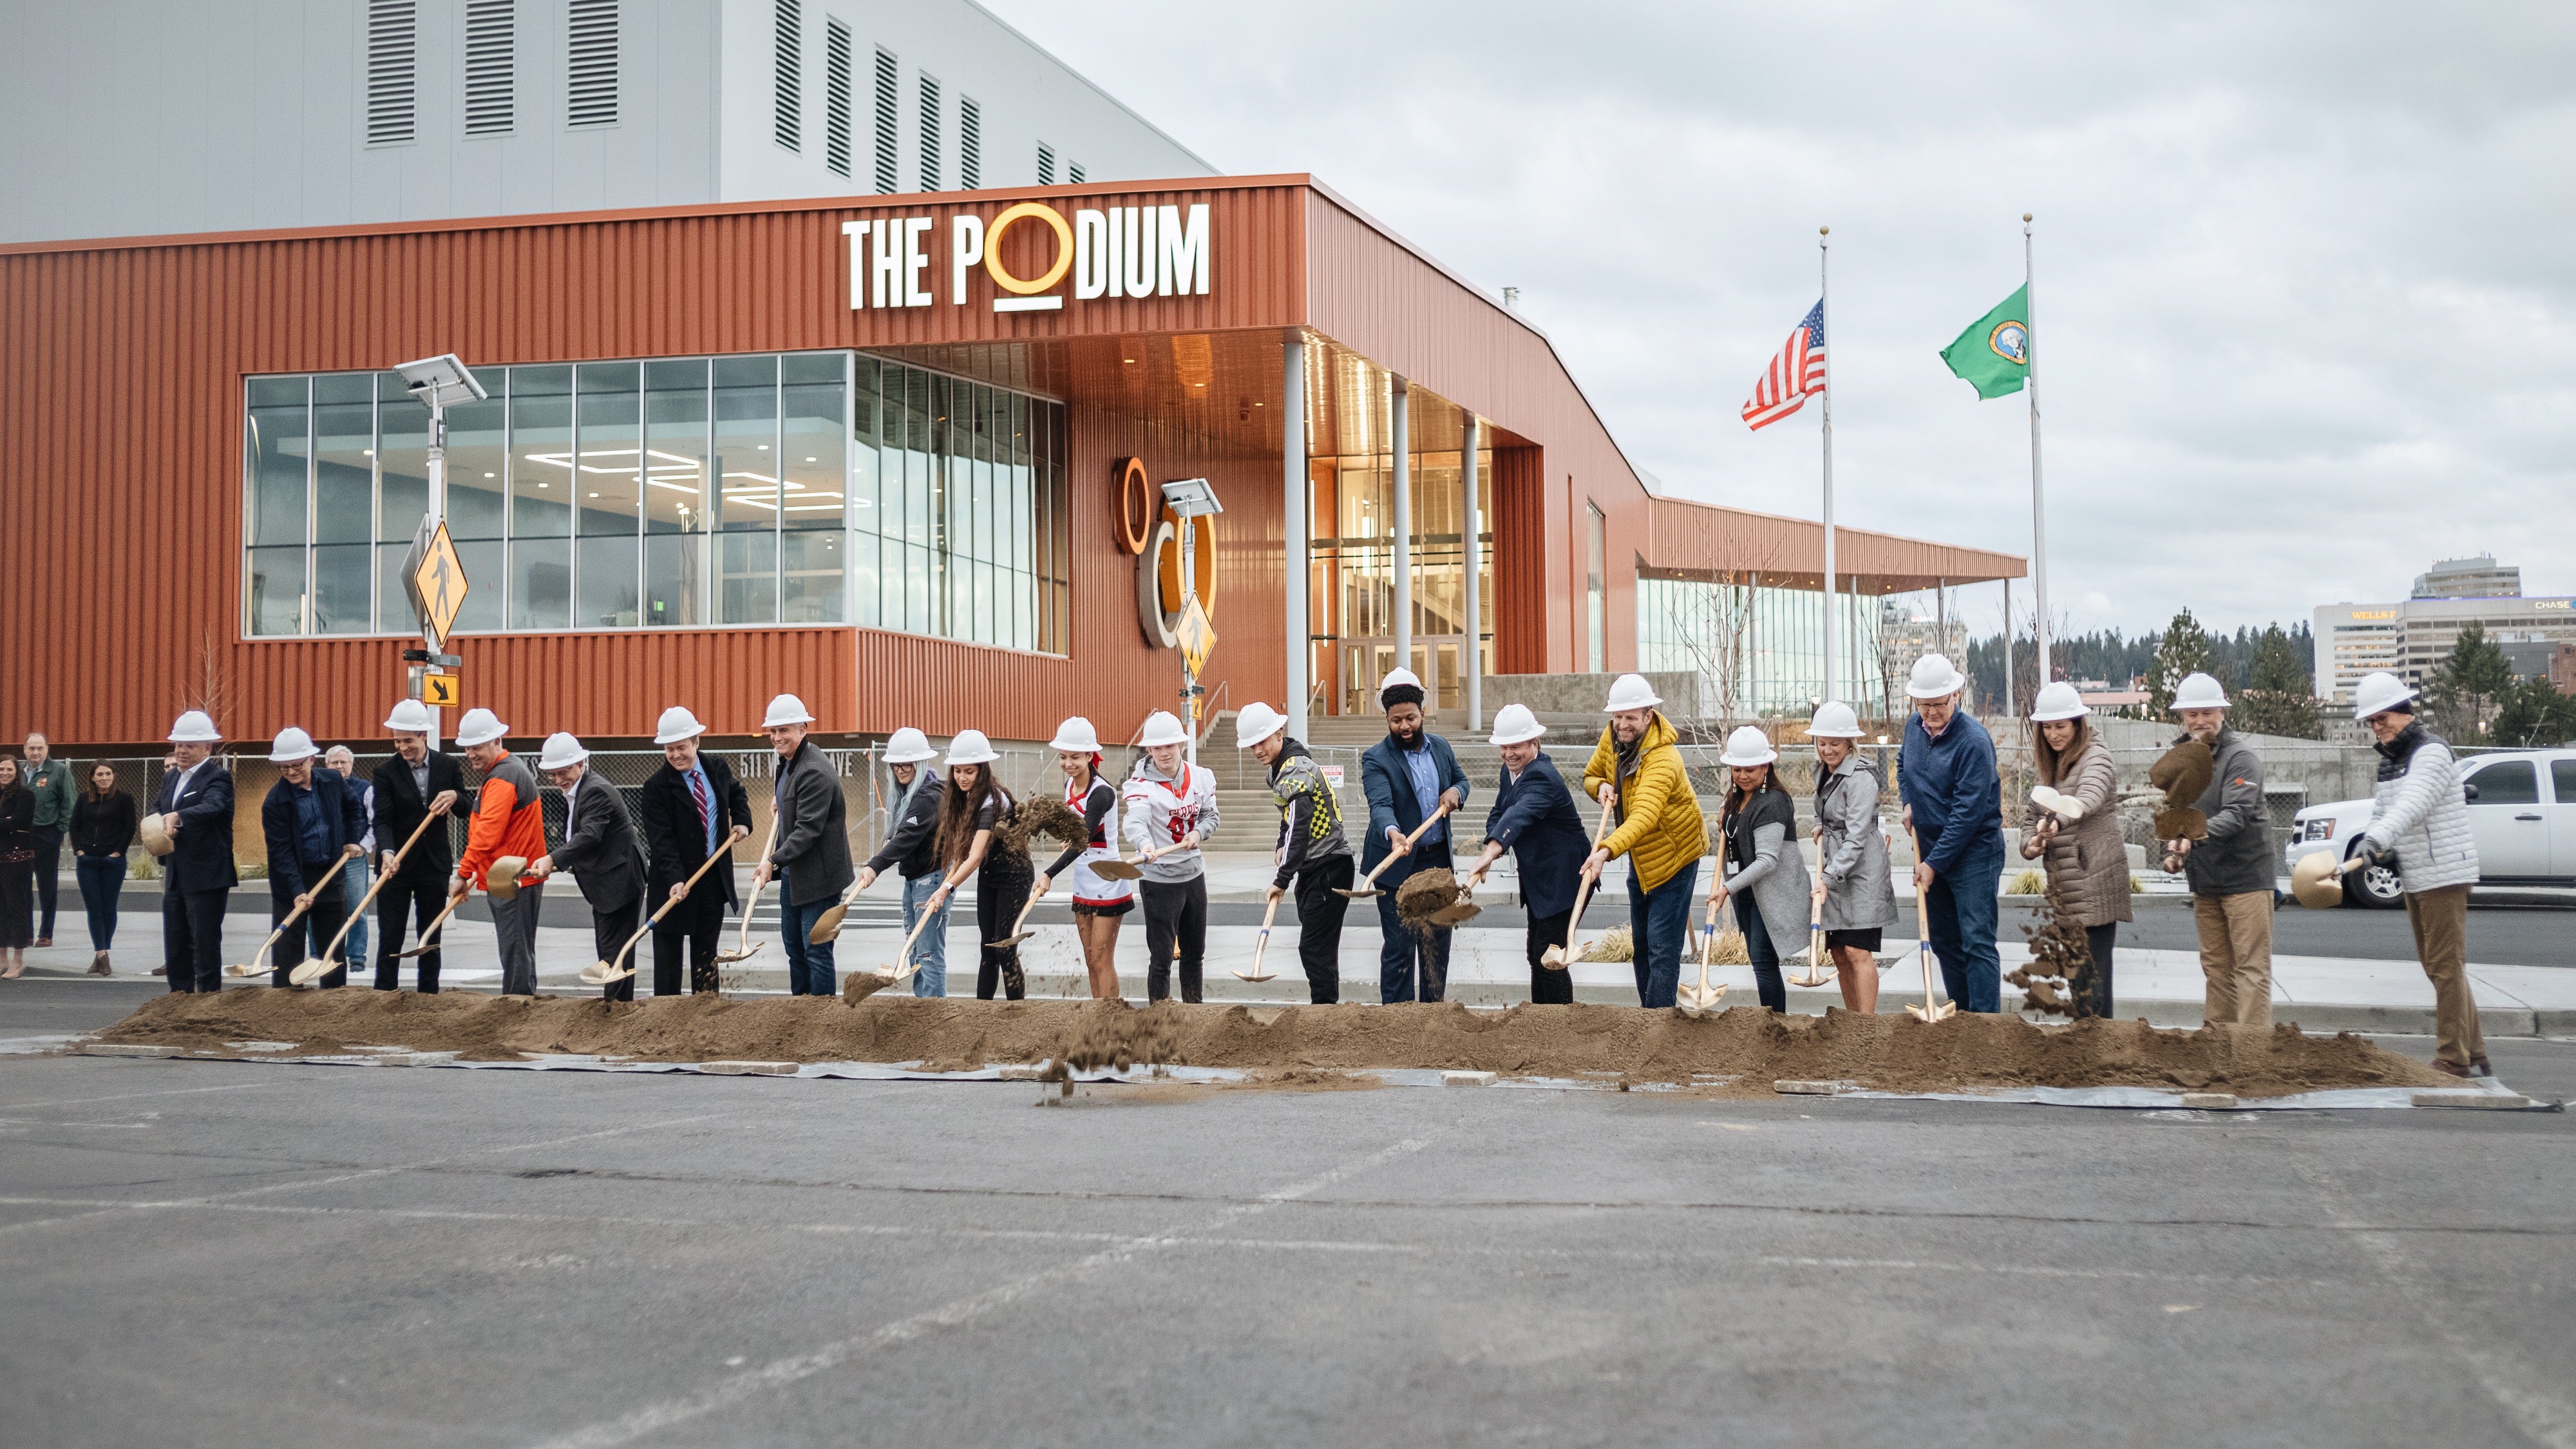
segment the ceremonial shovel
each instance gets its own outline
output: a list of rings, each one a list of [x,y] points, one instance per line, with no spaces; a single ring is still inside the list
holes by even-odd
[[[298,964],[289,973],[289,985],[302,987],[331,970],[330,954],[338,949],[354,925],[362,918],[367,907],[401,867],[403,861],[433,820],[438,819],[443,812],[434,812],[425,816],[396,854],[393,865],[379,874],[375,882],[319,956]]]
[[[1703,946],[1698,983],[1695,987],[1684,986],[1677,993],[1677,1007],[1686,1015],[1697,1016],[1714,1008],[1722,998],[1728,988],[1724,982],[1713,988],[1708,985],[1708,974],[1712,963],[1717,935],[1718,903],[1713,895],[1709,901],[1703,928]]]
[[[1353,889],[1336,888],[1336,893],[1351,899],[1371,898],[1383,894],[1374,886],[1377,880],[1398,858],[1409,858],[1412,847],[1431,825],[1446,817],[1450,812],[1450,804],[1445,799],[1433,815],[1419,824],[1412,833],[1404,837],[1404,851],[1392,851]]]
[[[710,964],[724,964],[747,959],[761,948],[750,943],[750,933],[755,906],[763,885],[756,880],[752,890],[742,905],[742,922],[736,950],[729,952],[719,952]],[[777,838],[779,819],[773,804],[773,820],[761,853],[762,864],[768,863]],[[837,932],[838,920],[831,922]],[[824,916],[831,917],[834,913],[828,910]],[[818,918],[818,929],[822,924],[822,918]]]
[[[1021,929],[1040,898],[1033,892],[1023,906],[1013,924],[1012,933],[1003,939],[984,943],[989,949],[1007,949],[1017,946],[1031,937],[1035,932]]]
[[[1237,971],[1233,972],[1239,979],[1253,983],[1265,982],[1274,978],[1275,974],[1262,972],[1261,965],[1281,896],[1270,899],[1257,937],[1251,971]]]
[[[460,892],[451,896],[448,903],[422,932],[419,940],[414,947],[395,953],[395,960],[417,957],[437,948],[439,932],[444,923],[468,898],[468,893]]]
[[[1936,1022],[1954,1015],[1958,1009],[1955,1001],[1944,1003],[1937,1000],[1933,980],[1933,957],[1928,937],[1928,917],[1923,886],[1918,878],[1915,893],[1916,897],[1918,932],[1918,954],[1924,977],[1925,1004],[1919,1006],[1909,1003],[1904,1007],[1907,1013],[1927,1022]],[[1913,842],[1918,864],[1921,859],[1919,837],[1909,828],[1909,836]]]
[[[1587,878],[1580,884],[1569,922],[1567,943],[1549,947],[1542,953],[1541,964],[1549,969],[1567,969],[1573,954],[1572,948],[1579,938],[1580,921],[1594,884],[1594,878]],[[1592,849],[1597,850],[1608,832],[1613,805],[1604,804],[1592,842]]]
[[[1825,933],[1821,921],[1823,905],[1821,899],[1811,900],[1810,948],[1807,975],[1789,978],[1789,983],[1803,988],[1814,988],[1825,984],[1832,979],[1835,968],[1825,966],[1826,956]]]
[[[635,968],[626,964],[637,944],[683,897],[666,897],[664,904],[653,912],[623,946],[613,961],[598,961],[582,970],[579,978],[587,985],[603,985],[634,976]],[[733,841],[729,837],[683,884],[683,890],[692,888],[714,863],[728,854]]]
[[[2065,794],[2045,785],[2034,787],[2029,794],[2033,803],[2071,823],[2082,819],[2086,812],[2085,807],[2077,797]]]
[[[918,968],[912,954],[914,944],[923,929],[941,913],[934,910],[924,910],[899,950],[899,960],[875,973],[885,977],[885,984],[890,986],[909,978]]]
[[[2358,854],[2338,864],[2329,852],[2317,851],[2304,856],[2294,865],[2292,876],[2292,893],[2302,906],[2313,909],[2324,909],[2339,906],[2344,900],[2341,878],[2363,868],[2368,862]]]
[[[314,898],[312,893],[308,893],[305,902],[296,906],[277,926],[248,963],[231,965],[225,967],[225,974],[237,978],[264,974],[270,969],[262,965],[270,950],[289,928],[305,914]]]

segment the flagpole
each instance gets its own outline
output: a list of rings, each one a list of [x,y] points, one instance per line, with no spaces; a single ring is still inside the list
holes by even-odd
[[[2035,639],[2038,672],[2035,688],[2044,688],[2051,680],[2048,622],[2045,510],[2041,463],[2041,411],[2038,399],[2032,223],[2032,214],[2024,213],[2025,258],[2025,358],[2031,438],[2031,465],[2034,537],[2033,569],[2036,606]]]
[[[1829,226],[1819,226],[1820,306],[1828,358],[1823,396],[1822,449],[1823,589],[1824,603],[1822,700],[1836,699],[1836,562],[1833,499],[1831,383],[1830,340],[1833,332],[1829,302]]]

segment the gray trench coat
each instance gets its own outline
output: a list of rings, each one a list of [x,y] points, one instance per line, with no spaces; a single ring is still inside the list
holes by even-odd
[[[1819,873],[1828,891],[1822,921],[1827,930],[1862,930],[1895,926],[1898,920],[1888,851],[1877,820],[1881,783],[1856,750],[1835,770],[1817,799],[1816,816],[1820,832]]]

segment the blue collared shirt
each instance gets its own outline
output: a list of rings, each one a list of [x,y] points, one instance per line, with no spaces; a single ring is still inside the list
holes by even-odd
[[[1401,752],[1416,796],[1421,820],[1429,821],[1438,807],[1440,792],[1438,776],[1438,762],[1426,741],[1421,748]],[[1424,832],[1417,843],[1446,840],[1448,827],[1443,819]]]

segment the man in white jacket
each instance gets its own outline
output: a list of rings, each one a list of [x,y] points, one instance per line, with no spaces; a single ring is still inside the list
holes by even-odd
[[[2434,1066],[2455,1076],[2491,1076],[2473,995],[2465,973],[2465,924],[2469,892],[2481,873],[2456,762],[2447,742],[2429,732],[2415,714],[2415,692],[2391,673],[2365,675],[2355,689],[2355,715],[2371,730],[2380,755],[2372,818],[2357,852],[2374,865],[2396,864],[2405,892],[2405,904],[2422,965],[2435,990],[2437,1038]]]

